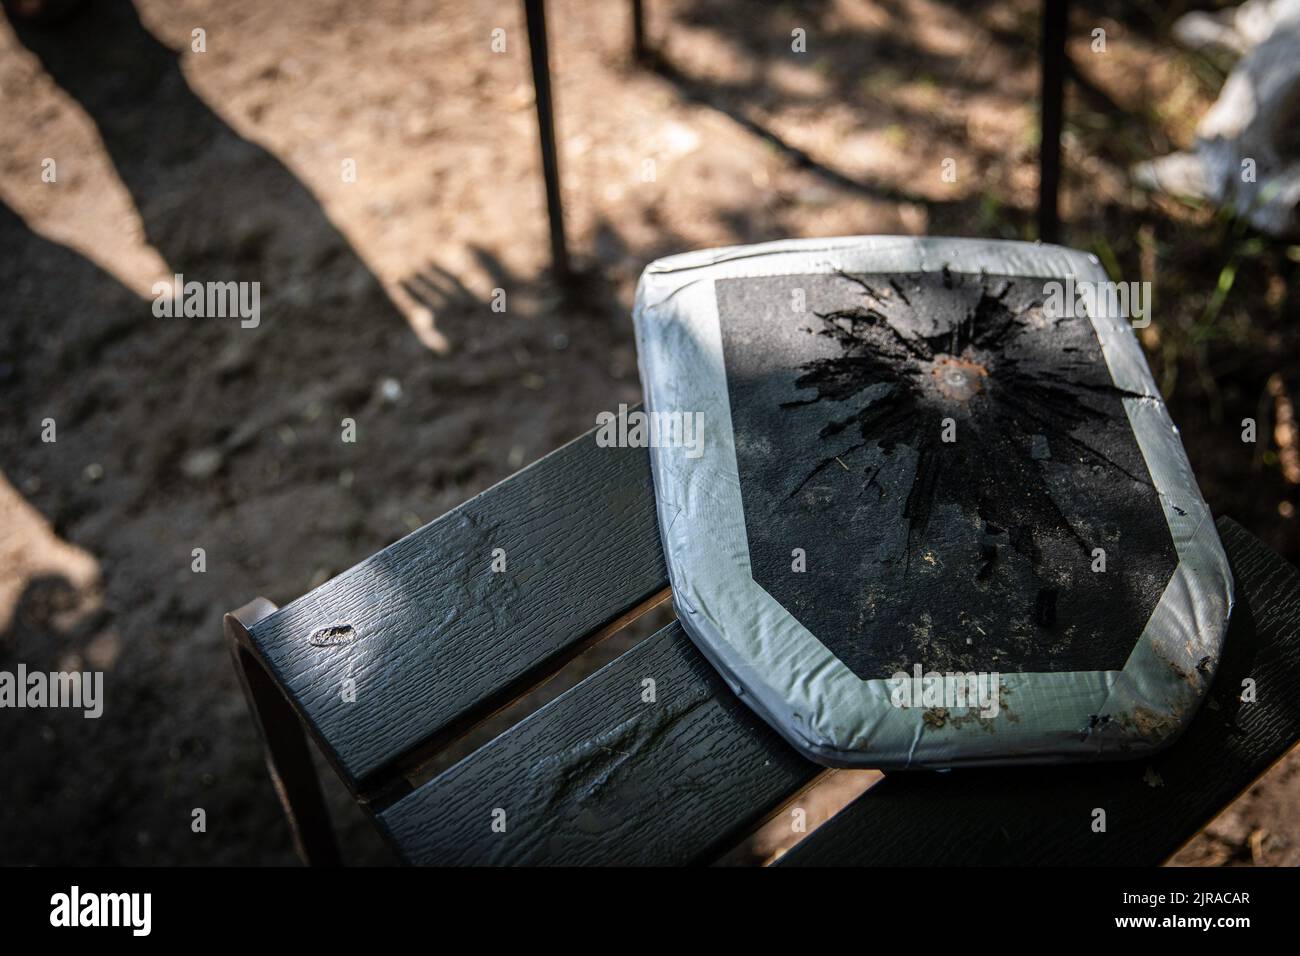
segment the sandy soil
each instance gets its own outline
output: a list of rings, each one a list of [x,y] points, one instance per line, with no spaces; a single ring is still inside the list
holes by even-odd
[[[592,426],[596,412],[639,397],[629,313],[636,276],[651,258],[685,249],[789,237],[885,232],[1027,237],[1036,200],[1035,3],[821,2],[762,7],[714,0],[652,2],[651,28],[674,67],[668,75],[630,68],[625,4],[549,4],[569,230],[585,279],[579,296],[564,298],[547,278],[546,227],[526,45],[518,4],[415,0],[310,2],[103,0],[50,29],[0,18],[0,451],[0,665],[107,670],[108,714],[96,722],[62,711],[7,713],[0,722],[0,863],[288,863],[293,857],[221,636],[221,614],[258,593],[283,604]],[[1240,236],[1211,211],[1135,195],[1123,174],[1128,162],[1184,144],[1214,85],[1162,42],[1159,25],[1116,4],[1080,3],[1073,53],[1083,80],[1071,95],[1064,205],[1070,244],[1108,250],[1127,273],[1157,282],[1156,325],[1144,338],[1209,500],[1296,561],[1295,488],[1284,476],[1267,426],[1260,446],[1242,446],[1235,421],[1274,413],[1267,378],[1298,388],[1295,249]],[[1300,762],[1292,754],[1178,856],[1183,863],[1300,863]],[[190,279],[260,281],[262,321],[159,319],[151,315],[151,285],[178,272]],[[350,859],[382,862],[388,853],[334,784],[330,790]],[[1236,286],[1201,335],[1224,262],[1233,261]],[[1092,55],[1086,38],[1093,23],[1107,29],[1111,53]],[[808,53],[790,54],[792,29],[808,30]],[[342,419],[357,421],[357,443],[339,441]],[[940,161],[955,158],[957,182],[942,181]],[[193,809],[206,810],[207,833],[191,831]],[[39,440],[45,418],[55,419],[57,442]],[[493,289],[505,290],[507,311],[492,311]],[[506,51],[492,51],[493,29],[505,30]],[[42,181],[44,160],[55,160],[56,182]],[[206,51],[191,49],[194,29],[205,30]]]

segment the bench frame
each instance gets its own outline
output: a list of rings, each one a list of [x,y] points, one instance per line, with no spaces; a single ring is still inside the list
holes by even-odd
[[[598,448],[592,431],[280,610],[261,598],[225,616],[225,628],[243,686],[265,744],[268,769],[303,862],[327,866],[340,860],[307,742],[308,733],[403,859],[415,863],[707,863],[718,859],[825,772],[796,754],[734,697],[675,621],[430,780],[423,769],[433,754],[587,648],[667,597],[647,455],[643,449]],[[1029,768],[890,773],[781,857],[780,864],[1161,863],[1300,739],[1300,713],[1289,704],[1300,681],[1300,574],[1229,518],[1217,523],[1237,581],[1237,605],[1211,694],[1182,738],[1157,756],[1133,762]],[[306,635],[339,619],[354,624],[359,636],[352,646],[312,647]],[[487,817],[497,803],[511,807],[512,837],[491,836]],[[364,704],[338,704],[337,679],[356,672]],[[636,697],[643,674],[659,678],[660,703],[646,705]],[[511,575],[494,575],[489,569],[494,543],[506,548]],[[1092,813],[1106,808],[1109,833],[1092,831]],[[1245,679],[1255,681],[1256,702],[1239,701]]]
[[[286,817],[296,852],[305,865],[334,866],[342,863],[318,777],[314,768],[303,723],[272,676],[259,661],[248,629],[276,611],[276,605],[260,597],[225,615],[223,624],[238,676],[263,743],[265,759],[272,784]]]

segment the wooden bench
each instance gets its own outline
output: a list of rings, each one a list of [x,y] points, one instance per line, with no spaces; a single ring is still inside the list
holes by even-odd
[[[592,431],[283,608],[259,599],[225,617],[236,663],[266,745],[269,769],[303,860],[318,865],[339,861],[303,726],[404,861],[417,864],[704,864],[716,861],[825,771],[797,755],[729,690],[674,622],[429,780],[422,769],[452,742],[590,646],[668,596],[646,451],[597,447]],[[1157,864],[1166,859],[1300,738],[1300,578],[1295,569],[1230,519],[1219,519],[1219,531],[1236,576],[1238,602],[1212,694],[1182,739],[1154,760],[1069,767],[890,773],[785,854],[779,864]],[[1255,680],[1255,703],[1238,703],[1245,678]],[[1093,809],[1106,809],[1107,832],[1092,832]],[[642,702],[644,678],[655,679],[656,702]],[[506,572],[490,570],[497,548],[506,552]]]

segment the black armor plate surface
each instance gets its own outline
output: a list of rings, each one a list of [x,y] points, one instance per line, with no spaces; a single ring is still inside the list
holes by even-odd
[[[943,272],[909,274],[825,275],[720,279],[716,294],[753,578],[858,676],[870,680],[913,669],[1017,672],[1121,670],[1178,562],[1168,524],[1091,323],[1085,315],[1054,317],[1044,314],[1044,280]]]

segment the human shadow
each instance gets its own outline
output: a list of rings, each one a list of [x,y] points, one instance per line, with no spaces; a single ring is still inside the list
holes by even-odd
[[[143,463],[160,483],[177,477],[176,465],[190,458],[191,472],[223,467],[236,455],[256,454],[266,436],[308,407],[339,414],[314,418],[322,428],[297,428],[296,453],[280,462],[281,469],[318,476],[341,466],[364,470],[375,454],[399,454],[407,444],[401,428],[403,409],[374,403],[374,371],[353,360],[359,352],[382,350],[394,378],[410,378],[433,359],[384,287],[325,214],[316,198],[275,156],[235,132],[185,81],[178,56],[144,28],[134,7],[123,0],[106,0],[84,6],[55,25],[11,17],[14,32],[50,75],[90,116],[143,221],[145,239],[184,281],[259,283],[260,316],[255,319],[155,317],[148,302],[136,302],[130,319],[117,321],[112,336],[139,339],[140,360],[131,366],[140,394],[158,393],[151,426],[169,433],[154,445],[163,459]],[[385,407],[386,423],[366,429],[369,454],[342,465],[339,421]],[[87,349],[81,318],[50,329]],[[246,379],[253,375],[275,378],[273,406]]]
[[[10,772],[0,775],[0,844],[5,864],[136,863],[169,860],[247,862],[257,829],[263,835],[258,860],[287,862],[289,844],[264,837],[279,822],[272,792],[252,790],[261,768],[252,727],[225,726],[225,734],[208,735],[215,714],[239,692],[217,649],[180,631],[203,627],[215,589],[231,583],[230,573],[190,574],[190,587],[155,588],[151,582],[173,579],[187,539],[212,547],[213,537],[198,531],[211,500],[186,514],[164,501],[175,494],[175,479],[151,488],[155,464],[152,428],[167,417],[150,411],[169,404],[164,385],[148,383],[159,371],[159,356],[174,346],[166,326],[149,333],[149,303],[81,254],[35,233],[9,206],[0,201],[0,285],[6,322],[0,324],[0,399],[16,412],[0,424],[5,521],[32,560],[41,561],[42,547],[18,524],[25,506],[33,510],[27,521],[48,521],[48,533],[86,552],[95,559],[96,581],[73,580],[53,569],[27,577],[0,630],[0,668],[9,671],[94,670],[103,672],[103,715],[90,721],[65,708],[15,712],[0,724],[0,745]],[[233,823],[226,834],[255,827],[235,854],[189,839],[175,823],[197,805]],[[160,521],[126,517],[135,500],[153,500]],[[6,576],[23,574],[21,567],[5,567]]]
[[[130,193],[143,220],[145,238],[174,270],[203,280],[216,271],[214,278],[261,280],[272,297],[281,283],[310,276],[316,289],[328,289],[330,274],[364,278],[364,295],[353,295],[356,310],[382,305],[381,288],[327,217],[310,191],[273,155],[239,135],[190,87],[181,70],[180,54],[164,45],[143,26],[133,5],[125,0],[105,0],[85,5],[53,25],[10,16],[15,35],[39,60],[48,75],[82,107],[94,123],[118,175]],[[319,297],[318,291],[293,288],[290,297]],[[3,0],[7,12],[17,0]]]
[[[428,381],[434,357],[305,186],[274,156],[240,136],[188,86],[176,55],[146,31],[129,2],[85,4],[60,23],[36,23],[9,16],[16,36],[91,119],[143,222],[145,239],[186,281],[260,283],[260,316],[247,328],[238,317],[159,317],[149,301],[79,253],[34,231],[9,205],[0,202],[0,283],[5,321],[0,327],[0,399],[17,413],[0,422],[0,453],[6,478],[58,537],[90,553],[101,567],[103,610],[89,630],[61,636],[46,622],[0,632],[4,656],[53,666],[56,657],[114,632],[124,643],[105,718],[57,748],[27,748],[4,802],[27,808],[42,802],[65,807],[34,823],[31,812],[4,821],[4,840],[10,862],[236,862],[284,860],[288,845],[264,841],[278,818],[219,634],[221,613],[258,592],[282,601],[308,590],[313,579],[342,570],[407,530],[400,516],[419,472],[440,449],[426,438],[436,402],[431,390],[390,401],[387,383]],[[229,839],[205,844],[177,820],[203,805]],[[29,607],[49,588],[34,578],[17,603],[30,623]],[[98,781],[87,799],[67,770],[72,765]],[[57,441],[40,440],[46,418],[56,427]],[[355,422],[357,441],[345,440],[343,422]],[[196,548],[206,556],[202,573],[194,566]]]

